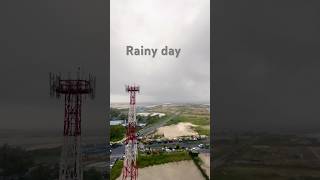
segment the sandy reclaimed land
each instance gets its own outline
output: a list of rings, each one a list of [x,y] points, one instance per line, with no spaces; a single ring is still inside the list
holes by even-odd
[[[202,166],[201,164],[202,170],[203,168],[208,176],[209,178],[210,176],[210,153],[201,153],[200,152],[199,157],[203,162]]]
[[[138,170],[138,180],[204,180],[204,178],[191,159],[188,161],[183,161],[168,163],[160,165],[152,166],[144,168]],[[122,174],[118,179],[116,180],[121,180],[122,178]]]
[[[183,136],[189,136],[198,135],[198,133],[191,128],[197,126],[192,124],[192,123],[181,122],[175,125],[165,126],[158,128],[156,134],[162,135],[167,138],[170,139],[171,139]]]

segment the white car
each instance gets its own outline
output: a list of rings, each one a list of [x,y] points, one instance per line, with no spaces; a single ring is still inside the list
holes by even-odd
[[[199,151],[201,149],[198,147],[193,147],[191,150]]]

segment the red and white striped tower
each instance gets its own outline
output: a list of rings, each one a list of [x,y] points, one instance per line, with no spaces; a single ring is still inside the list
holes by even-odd
[[[140,90],[139,86],[134,85],[130,86],[128,86],[130,85],[126,86],[126,90],[130,95],[130,105],[128,115],[127,127],[125,147],[125,155],[123,169],[123,180],[129,179],[132,180],[136,180],[138,175],[137,158],[138,152],[137,148],[137,144],[136,125],[137,125],[136,118],[136,95]]]
[[[94,98],[95,82],[95,78],[90,75],[88,79],[80,78],[79,71],[76,79],[68,78],[64,79],[59,75],[55,75],[50,73],[50,95],[59,98],[64,95],[65,106],[64,125],[63,137],[64,135],[64,140],[62,148],[60,166],[59,176],[59,180],[82,180],[83,176],[82,172],[81,155],[81,107],[83,98],[88,95],[92,98]]]

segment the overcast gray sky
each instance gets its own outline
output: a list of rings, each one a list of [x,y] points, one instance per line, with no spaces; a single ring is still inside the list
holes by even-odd
[[[134,1],[128,0],[111,0],[111,7],[110,34],[111,40],[110,44],[111,88],[111,102],[128,102],[128,96],[125,92],[124,85],[135,83],[141,86],[141,92],[138,97],[138,101],[143,102],[210,102],[210,40],[210,0],[138,0]],[[154,58],[147,56],[126,56],[126,48],[127,44],[138,48],[142,45],[146,48],[156,48],[160,49],[167,45],[170,48],[181,48],[180,58],[161,56],[159,54]]]
[[[106,29],[107,9],[106,2],[95,0],[91,1],[83,0],[42,0],[20,1],[4,0],[0,2],[0,20],[1,24],[0,33],[0,80],[1,84],[0,93],[0,129],[27,129],[31,130],[40,129],[57,129],[62,131],[63,127],[64,108],[63,99],[57,100],[49,97],[49,93],[48,72],[60,72],[64,73],[76,71],[77,67],[81,67],[84,71],[93,73],[97,78],[97,95],[95,100],[88,100],[84,102],[82,115],[83,119],[82,125],[83,129],[90,128],[103,128],[105,125],[106,109],[107,105],[106,100],[107,95],[106,88],[106,62],[107,28]]]
[[[292,131],[319,132],[320,128],[320,77],[320,20],[320,1],[314,0],[307,1],[301,0],[270,0],[266,1],[246,0],[215,0],[213,5],[214,21],[214,49],[213,58],[214,67],[213,72],[214,88],[215,126],[216,130],[226,129],[243,130],[258,130],[284,132]]]

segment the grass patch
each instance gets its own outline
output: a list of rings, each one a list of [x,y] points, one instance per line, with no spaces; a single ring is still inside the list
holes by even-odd
[[[191,123],[195,125],[203,126],[210,125],[210,122],[209,117],[205,116],[190,116],[182,115],[184,116],[179,116],[175,117],[166,124],[167,125],[178,124],[180,122],[187,122]]]
[[[198,133],[200,135],[204,135],[209,136],[210,134],[210,129],[206,128],[202,126],[198,126],[196,127],[192,127],[192,129]]]
[[[138,167],[141,168],[142,168],[155,165],[163,164],[171,162],[174,162],[186,160],[191,160],[191,157],[188,152],[184,151],[179,151],[181,152],[162,153],[149,155],[143,154],[139,154],[138,157]]]
[[[146,121],[147,123],[147,125],[151,125],[156,123],[160,121],[161,118],[158,116],[151,116],[153,117],[149,116],[148,116]]]
[[[110,126],[110,141],[113,142],[118,141],[124,138],[126,130],[126,128],[124,126],[120,125],[113,125],[115,126]]]
[[[123,160],[118,160],[114,165],[111,170],[110,179],[113,180],[117,179],[121,174],[123,166]]]

